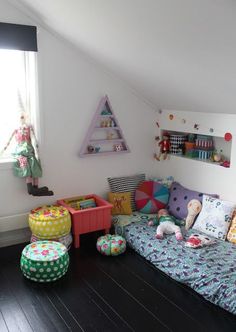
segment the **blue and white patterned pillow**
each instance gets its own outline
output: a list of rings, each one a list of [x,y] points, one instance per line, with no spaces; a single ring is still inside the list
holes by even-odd
[[[225,201],[205,195],[203,195],[202,205],[202,209],[197,219],[194,224],[193,229],[201,231],[213,237],[225,240],[229,228],[232,217],[233,212],[236,207],[236,203]]]

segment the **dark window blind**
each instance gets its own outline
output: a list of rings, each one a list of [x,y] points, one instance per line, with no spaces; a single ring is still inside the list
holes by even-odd
[[[35,26],[21,25],[17,24],[3,23],[0,22],[0,49],[10,49],[28,51],[32,51],[37,52],[37,30]]]

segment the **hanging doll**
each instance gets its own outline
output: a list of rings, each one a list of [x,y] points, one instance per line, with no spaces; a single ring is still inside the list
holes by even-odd
[[[12,154],[15,160],[13,166],[13,171],[14,175],[18,177],[22,177],[26,179],[28,193],[34,196],[50,196],[54,194],[46,187],[38,188],[38,178],[42,176],[42,170],[40,162],[38,158],[38,143],[37,145],[35,134],[32,126],[26,123],[26,116],[25,112],[20,112],[20,124],[19,128],[15,129],[12,134],[8,142],[4,148],[2,152],[3,153],[6,151],[11,142],[14,136],[16,143],[15,151]],[[35,148],[33,147],[32,140],[34,140],[35,144]]]
[[[160,148],[160,150],[159,154],[160,155],[154,154],[154,158],[159,161],[162,160],[160,159],[166,160],[167,156],[167,152],[168,153],[170,149],[170,145],[169,134],[167,133],[163,133],[163,137],[161,141],[158,144],[158,145]]]

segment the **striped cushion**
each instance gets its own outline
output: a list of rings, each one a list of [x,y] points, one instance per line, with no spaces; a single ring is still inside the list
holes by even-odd
[[[137,175],[121,177],[116,177],[112,178],[110,177],[107,179],[109,184],[110,190],[110,191],[114,193],[121,192],[130,192],[131,194],[131,205],[132,211],[136,211],[135,198],[135,191],[141,182],[145,181],[145,174],[137,174]]]

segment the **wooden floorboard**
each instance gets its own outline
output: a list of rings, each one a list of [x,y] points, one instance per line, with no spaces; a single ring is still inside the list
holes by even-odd
[[[24,332],[33,331],[33,330],[25,315],[20,302],[18,302],[15,296],[15,293],[12,287],[9,287],[9,284],[1,272],[0,275],[0,306],[3,317],[7,327],[10,331],[20,331]]]
[[[183,311],[165,296],[163,296],[161,292],[156,292],[155,288],[151,287],[151,285],[147,283],[137,275],[128,270],[124,274],[124,270],[119,263],[119,258],[118,259],[110,260],[99,259],[99,263],[98,261],[97,264],[102,270],[105,273],[116,283],[120,285],[124,289],[128,288],[131,295],[135,298],[137,302],[142,303],[143,307],[150,312],[157,318],[158,318],[167,326],[172,330],[178,331],[182,331],[181,325],[183,320],[186,329],[191,329],[194,324],[200,330],[204,327],[199,320],[195,320]],[[171,306],[171,314],[172,318],[170,321],[170,314],[167,308]],[[120,269],[118,268],[120,265]]]
[[[87,284],[90,289],[99,295],[102,300],[110,305],[129,325],[134,331],[143,331],[146,329],[147,325],[151,331],[159,330],[162,331],[166,331],[171,330],[163,322],[150,311],[140,302],[136,300],[129,291],[129,290],[122,287],[113,280],[106,274],[95,266],[91,266],[90,262],[86,262],[88,263],[82,265],[82,267],[86,266],[86,269],[83,270],[83,277]]]
[[[3,332],[8,332],[7,326],[3,317],[1,310],[1,307],[0,309],[0,331]]]
[[[70,266],[66,275],[56,282],[48,284],[42,284],[29,281],[23,277],[19,267],[19,259],[24,245],[18,245],[0,249],[0,261],[1,265],[0,278],[0,332],[8,331],[13,332],[21,331],[25,332],[32,331],[38,332],[95,331],[107,332],[112,331],[142,331],[205,332],[231,332],[236,331],[236,317],[205,300],[189,288],[176,282],[154,267],[140,256],[130,249],[123,255],[116,257],[104,257],[97,252],[95,246],[97,235],[81,237],[81,249],[71,249],[70,254]]]

